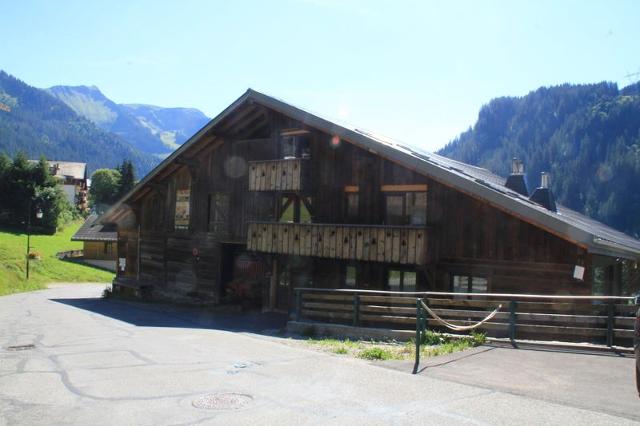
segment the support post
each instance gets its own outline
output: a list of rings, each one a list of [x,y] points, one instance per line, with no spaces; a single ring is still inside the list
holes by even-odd
[[[517,301],[511,300],[509,306],[510,310],[509,321],[509,338],[511,343],[514,347],[516,346],[515,342],[516,338],[517,320]]]
[[[29,272],[30,260],[29,256],[30,252],[30,235],[31,227],[30,229],[31,209],[31,200],[30,198],[28,203],[27,218],[27,237],[26,260],[26,278],[28,281],[29,277]]]
[[[276,298],[277,298],[278,274],[278,263],[276,259],[273,260],[272,272],[270,280],[269,295],[269,310],[275,310],[277,305]]]
[[[356,293],[353,298],[353,325],[354,327],[358,327],[360,322],[359,316],[360,306],[360,296]]]
[[[412,374],[416,374],[418,370],[420,361],[420,354],[421,336],[423,324],[422,321],[422,314],[421,299],[417,298],[416,301],[416,325],[415,348],[415,361]]]
[[[607,306],[607,329],[606,342],[607,346],[612,347],[614,342],[614,305],[612,301],[610,301]]]
[[[295,321],[300,321],[301,315],[302,295],[302,291],[299,289],[295,289],[296,294],[295,295],[296,304],[295,309]]]

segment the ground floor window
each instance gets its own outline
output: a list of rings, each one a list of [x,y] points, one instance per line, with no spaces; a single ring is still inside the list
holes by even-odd
[[[387,285],[390,291],[403,291],[412,292],[416,291],[416,277],[417,275],[415,271],[393,270],[393,269],[388,271]]]
[[[345,274],[344,285],[345,287],[354,288],[356,287],[357,277],[357,270],[356,266],[348,265],[346,268]]]
[[[287,288],[290,286],[291,282],[291,272],[289,266],[285,264],[282,264],[278,278],[278,283],[280,287],[284,287]]]
[[[454,275],[452,281],[452,291],[458,293],[488,293],[488,282],[487,278],[483,277],[460,275]]]
[[[111,255],[113,251],[113,243],[111,242],[104,242],[103,250],[103,254],[107,255]]]

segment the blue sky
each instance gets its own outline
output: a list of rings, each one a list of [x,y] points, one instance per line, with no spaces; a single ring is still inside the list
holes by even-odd
[[[431,150],[438,149],[475,122],[480,107],[494,97],[525,94],[538,87],[564,83],[617,82],[621,87],[640,79],[640,64],[640,1],[634,1],[412,1],[341,1],[337,0],[229,1],[16,1],[2,0],[0,68],[35,86],[70,85],[96,85],[115,102],[197,107],[212,117],[251,87],[313,111]]]

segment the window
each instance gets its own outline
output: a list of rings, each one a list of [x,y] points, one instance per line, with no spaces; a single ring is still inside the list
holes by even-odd
[[[460,293],[488,293],[488,282],[487,278],[474,276],[468,276],[454,275],[452,285],[453,292]]]
[[[278,276],[278,283],[280,287],[282,287],[286,288],[290,286],[291,282],[291,278],[290,269],[288,265],[283,265]]]
[[[406,194],[406,214],[408,217],[408,223],[412,225],[426,225],[426,211],[427,203],[426,192],[413,192]]]
[[[415,271],[389,270],[388,273],[388,287],[390,291],[397,291],[416,292],[416,282],[417,280]]]
[[[221,233],[226,232],[227,228],[228,219],[230,202],[228,193],[221,192],[217,192],[209,195],[208,227],[209,232]]]
[[[189,228],[190,220],[190,197],[191,179],[188,170],[183,169],[176,177],[175,205],[174,226],[176,230],[185,230]]]
[[[345,193],[346,201],[346,214],[347,222],[352,223],[357,223],[359,216],[359,195],[356,191],[351,193]]]
[[[103,249],[103,254],[107,255],[111,255],[113,250],[113,243],[111,242],[104,242]]]
[[[405,225],[404,210],[404,197],[401,195],[386,195],[386,223],[389,225]]]
[[[294,158],[310,158],[310,151],[309,136],[306,134],[300,134],[298,135],[283,135],[281,141],[282,157],[283,159]]]
[[[355,266],[349,266],[346,266],[345,278],[344,285],[347,287],[355,288],[356,284],[357,270]]]
[[[408,192],[406,193],[389,193],[385,195],[386,218],[385,223],[389,225],[426,225],[426,213],[427,205],[426,192]]]

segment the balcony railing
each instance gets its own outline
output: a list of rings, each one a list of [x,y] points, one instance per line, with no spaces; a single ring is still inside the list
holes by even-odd
[[[249,191],[300,191],[308,189],[308,159],[295,158],[297,159],[286,159],[262,161],[254,161],[249,163]]]
[[[424,264],[426,259],[426,231],[425,227],[401,226],[364,225],[297,223],[251,222],[248,224],[247,245],[248,250],[270,253],[342,259],[407,264]]]

